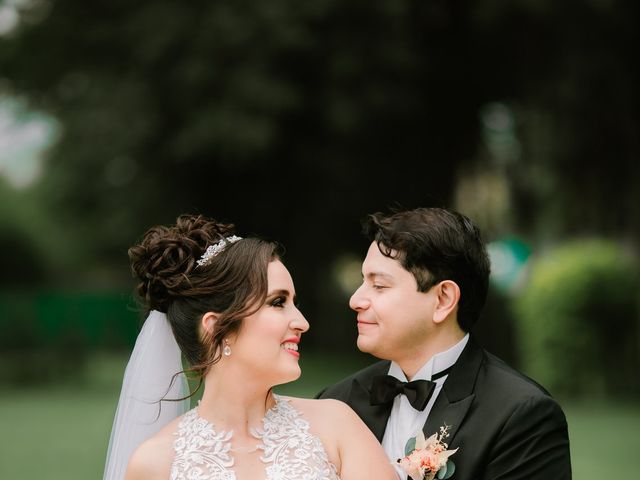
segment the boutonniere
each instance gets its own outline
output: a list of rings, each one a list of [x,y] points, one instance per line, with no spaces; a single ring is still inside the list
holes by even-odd
[[[442,440],[450,435],[448,433],[449,426],[440,427],[440,432],[426,438],[421,430],[413,437],[408,440],[405,446],[405,457],[398,459],[397,462],[413,480],[432,480],[435,478],[442,480],[450,478],[454,474],[455,468],[454,463],[448,458],[459,449],[447,450],[448,445]]]

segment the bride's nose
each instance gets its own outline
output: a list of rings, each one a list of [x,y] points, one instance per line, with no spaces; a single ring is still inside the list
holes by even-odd
[[[296,306],[296,311],[295,311],[293,320],[290,323],[290,327],[301,332],[305,332],[309,330],[310,326],[308,322],[300,310]]]

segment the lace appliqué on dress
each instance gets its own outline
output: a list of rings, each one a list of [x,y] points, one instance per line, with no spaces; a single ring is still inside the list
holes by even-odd
[[[171,480],[236,480],[234,472],[230,469],[234,463],[233,458],[229,455],[232,432],[222,432],[218,433],[214,431],[213,425],[198,416],[195,408],[185,414],[179,425],[177,433],[178,437],[174,443],[175,456],[171,468]]]
[[[263,429],[252,429],[252,434],[263,443],[257,447],[265,453],[259,458],[266,466],[266,480],[339,480],[336,468],[329,460],[320,439],[309,432],[309,423],[300,417],[300,413],[291,406],[287,401],[274,394],[276,403],[266,414],[263,420]],[[176,439],[174,443],[175,456],[171,470],[171,480],[237,480],[233,470],[234,458],[230,455],[232,432],[216,432],[212,424],[198,416],[196,408],[184,415],[179,425]]]
[[[300,413],[290,405],[288,401],[276,397],[277,404],[267,412],[263,421],[263,430],[253,430],[254,437],[262,440],[262,444],[258,448],[265,450],[261,460],[266,463],[267,480],[339,480],[335,466],[329,462],[326,452],[319,438],[309,433],[309,423],[300,417]]]

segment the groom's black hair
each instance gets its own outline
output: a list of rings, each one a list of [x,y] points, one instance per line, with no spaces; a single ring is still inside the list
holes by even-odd
[[[459,287],[461,292],[457,316],[460,327],[465,331],[469,331],[478,319],[485,302],[487,294],[490,269],[490,261],[478,228],[465,216],[455,211],[441,208],[419,208],[411,210],[402,211],[385,214],[380,212],[369,215],[364,223],[364,232],[371,242],[375,241],[383,255],[398,260],[404,268],[413,274],[417,282],[419,292],[425,292],[438,283],[445,280],[454,281]]]

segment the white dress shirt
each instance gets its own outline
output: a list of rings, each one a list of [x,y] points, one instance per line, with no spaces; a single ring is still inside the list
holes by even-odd
[[[396,463],[397,459],[404,457],[404,448],[408,439],[415,436],[418,431],[422,429],[448,375],[435,379],[436,386],[433,394],[423,411],[415,410],[404,395],[399,395],[395,397],[382,441],[382,445],[389,458],[396,469],[400,478],[404,479],[408,476]],[[468,342],[469,336],[467,333],[462,340],[448,350],[438,353],[422,366],[411,380],[431,380],[432,376],[454,365]],[[388,374],[404,382],[408,381],[407,377],[397,363],[391,362]],[[426,432],[429,434],[437,432]]]

